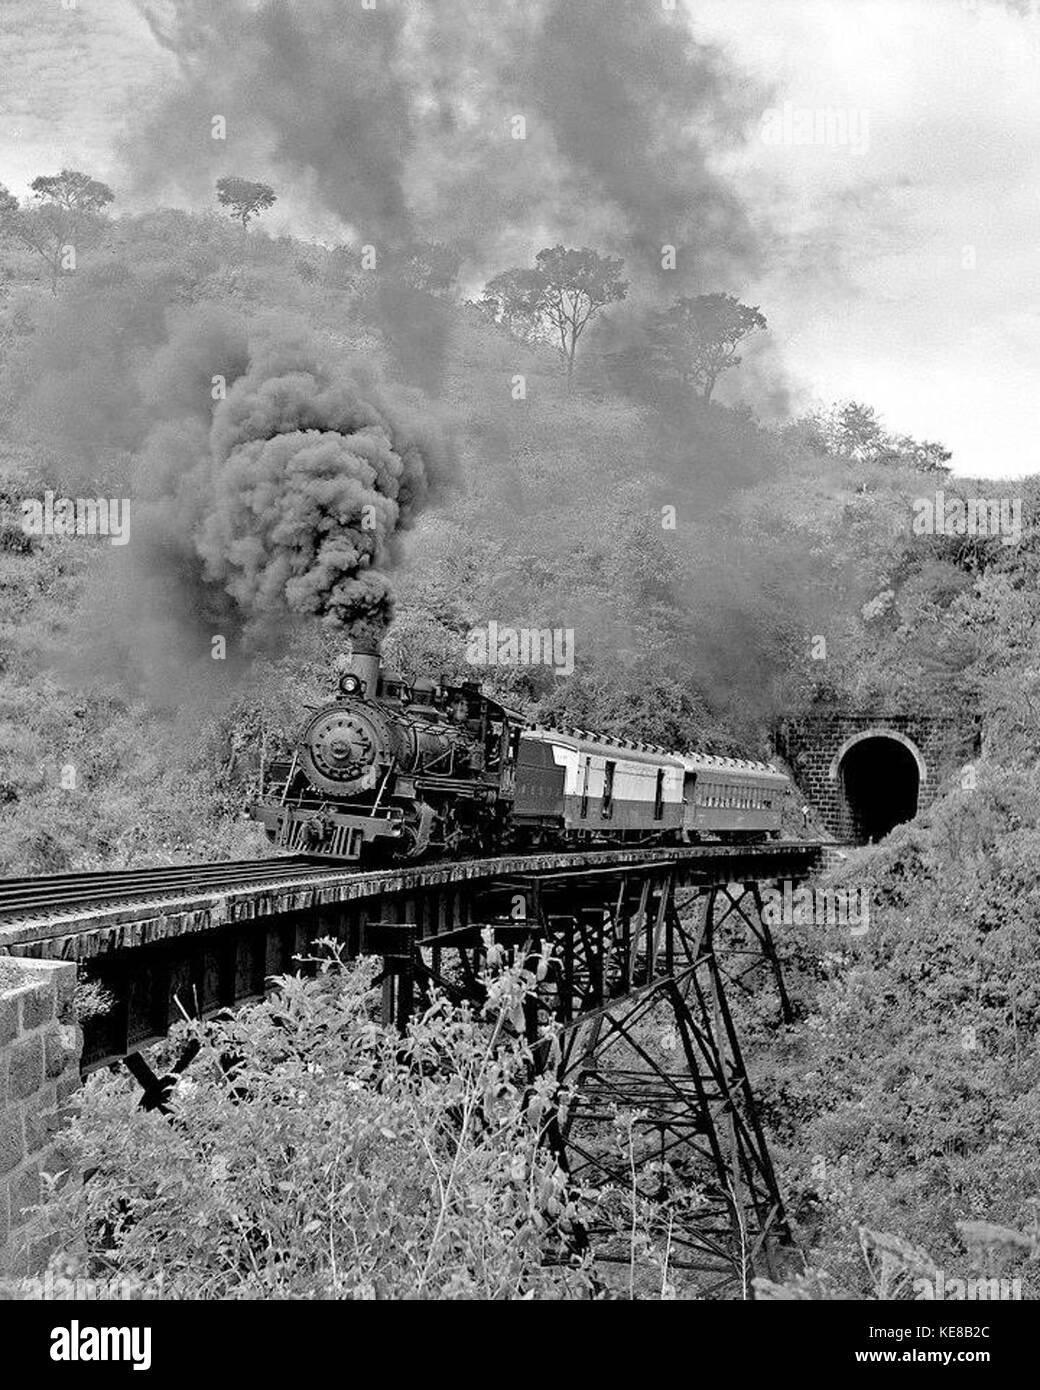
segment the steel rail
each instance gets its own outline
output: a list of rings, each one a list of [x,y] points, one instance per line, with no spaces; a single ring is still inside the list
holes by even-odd
[[[145,869],[104,870],[0,880],[0,920],[46,912],[58,912],[72,908],[193,895],[221,896],[296,879],[316,886],[327,880],[377,877],[381,870],[345,864],[330,864],[300,856],[266,858],[154,867]],[[786,852],[824,848],[815,842],[769,841],[735,845],[719,844],[699,846],[705,861],[762,853],[780,858]],[[555,881],[572,874],[618,874],[620,863],[593,868],[577,862],[573,868],[559,864],[548,870],[543,866],[544,854],[531,855],[531,871]],[[382,870],[388,878],[397,878],[405,869],[447,869],[467,861],[436,860],[424,865],[396,865]],[[656,847],[662,866],[671,861],[667,850]],[[682,858],[702,858],[688,849],[680,851]],[[513,878],[524,869],[514,867],[504,877]],[[515,856],[514,866],[522,866],[526,856]],[[586,857],[580,852],[575,852],[576,861]]]
[[[328,869],[305,859],[283,859],[236,861],[204,865],[188,865],[146,870],[117,870],[0,881],[0,917],[48,908],[108,902],[135,896],[145,898],[195,891],[219,893],[223,889],[236,889],[264,882],[342,872],[342,869]]]

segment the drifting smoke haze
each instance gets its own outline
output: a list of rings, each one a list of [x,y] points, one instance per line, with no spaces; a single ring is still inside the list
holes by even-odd
[[[334,0],[136,0],[155,38],[172,59],[169,81],[135,116],[122,148],[121,197],[186,199],[212,208],[214,180],[230,172],[272,180],[280,207],[334,228],[353,253],[374,246],[379,270],[343,299],[353,327],[375,333],[397,386],[281,324],[257,327],[216,312],[149,313],[146,332],[127,322],[122,351],[145,348],[131,436],[135,539],[94,604],[108,664],[128,665],[155,691],[204,650],[208,634],[226,635],[238,655],[273,642],[308,617],[352,629],[383,630],[394,610],[389,572],[400,556],[400,537],[456,470],[436,432],[418,427],[410,387],[440,397],[462,315],[454,304],[416,289],[406,274],[418,248],[442,246],[458,259],[465,294],[510,264],[530,265],[538,248],[557,241],[623,257],[629,295],[593,325],[585,350],[640,416],[640,430],[624,464],[628,478],[643,477],[649,510],[674,499],[688,519],[684,541],[707,558],[725,531],[724,556],[738,570],[750,542],[725,520],[724,500],[769,472],[772,453],[756,436],[657,380],[638,360],[644,315],[683,294],[742,289],[763,262],[760,220],[717,172],[718,157],[739,146],[760,115],[764,95],[658,0],[547,0],[523,6],[488,0],[477,11],[449,0],[364,8]],[[483,441],[512,455],[517,415],[506,394],[465,402],[470,467]],[[544,496],[528,495],[512,469],[498,467],[489,485],[498,529],[544,528]],[[687,662],[723,698],[739,676],[713,677],[715,632],[691,638]],[[677,605],[702,611],[703,596],[678,572],[668,582]],[[754,368],[776,402],[783,393],[766,356]],[[227,400],[212,401],[213,377],[227,379]],[[737,659],[765,669],[774,659],[744,652]],[[661,266],[664,247],[675,248],[674,269]],[[226,140],[212,138],[217,117],[226,122]],[[705,574],[695,557],[685,573]]]
[[[107,667],[134,670],[155,695],[183,665],[197,662],[214,635],[228,640],[232,659],[280,640],[300,619],[317,619],[348,634],[381,634],[394,610],[388,570],[397,560],[400,535],[451,477],[450,453],[428,423],[419,424],[370,368],[316,343],[304,331],[260,326],[248,332],[232,315],[206,308],[176,316],[168,342],[156,353],[143,377],[143,392],[157,418],[135,460],[133,486],[134,543],[113,557],[92,597],[92,647]],[[213,401],[214,381],[226,382],[226,397]]]
[[[549,0],[520,7],[507,0],[483,0],[478,10],[447,0],[364,8],[327,0],[292,5],[285,0],[137,1],[157,40],[176,60],[178,77],[150,113],[136,123],[125,153],[138,189],[151,194],[173,192],[209,199],[214,178],[251,155],[288,178],[364,241],[391,255],[420,239],[451,242],[477,271],[500,265],[503,254],[525,254],[536,239],[572,237],[630,256],[633,269],[658,276],[662,244],[676,245],[679,261],[668,287],[745,263],[755,255],[755,232],[747,210],[712,168],[712,155],[739,142],[761,107],[714,47],[694,41],[684,17],[653,0]],[[227,142],[212,139],[212,119],[219,114],[227,121]],[[524,119],[524,139],[514,138],[514,117]]]

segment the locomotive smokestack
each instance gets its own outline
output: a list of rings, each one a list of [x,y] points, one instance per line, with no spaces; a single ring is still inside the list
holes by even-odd
[[[354,673],[363,682],[363,693],[366,699],[374,699],[378,692],[378,686],[381,664],[381,649],[378,641],[369,637],[359,637],[351,641],[351,654],[346,664],[346,670]]]

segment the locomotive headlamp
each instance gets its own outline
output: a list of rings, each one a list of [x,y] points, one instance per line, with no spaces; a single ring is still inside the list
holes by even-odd
[[[339,684],[339,688],[342,694],[347,695],[355,695],[359,693],[361,689],[361,680],[354,672],[347,672],[340,677]]]

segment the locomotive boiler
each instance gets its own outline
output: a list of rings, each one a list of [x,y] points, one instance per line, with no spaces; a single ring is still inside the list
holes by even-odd
[[[417,859],[430,852],[491,848],[500,843],[513,786],[516,751],[523,720],[483,694],[477,681],[452,684],[421,679],[410,682],[383,675],[377,643],[358,640],[339,680],[338,698],[314,712],[301,730],[290,764],[273,764],[268,794],[252,811],[275,844],[288,851],[352,862],[380,851],[388,858]]]
[[[301,731],[290,761],[271,765],[270,778],[251,814],[263,824],[271,841],[285,851],[338,862],[417,860],[431,855],[493,853],[509,849],[681,843],[711,840],[768,838],[779,834],[782,802],[791,784],[768,762],[702,754],[682,754],[638,740],[605,737],[586,730],[541,728],[482,692],[479,682],[418,679],[410,682],[384,673],[377,644],[358,640],[340,676],[337,698],[313,712]]]

